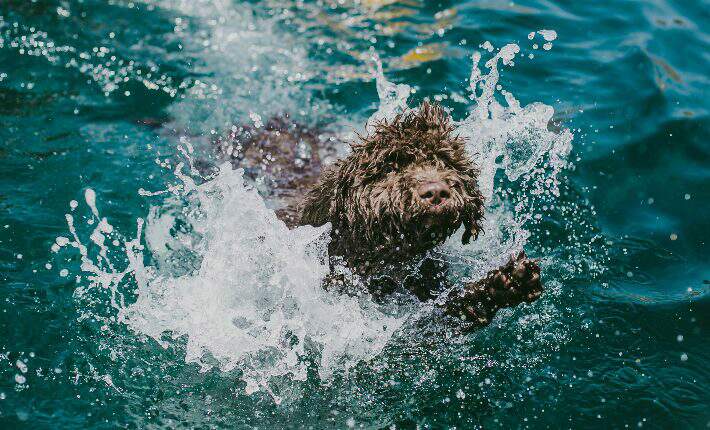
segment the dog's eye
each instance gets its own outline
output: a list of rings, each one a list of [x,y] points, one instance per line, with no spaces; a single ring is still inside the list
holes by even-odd
[[[449,180],[448,183],[450,187],[455,189],[459,189],[462,185],[460,181],[453,180]]]
[[[411,157],[407,154],[398,153],[394,153],[386,157],[384,161],[383,172],[387,173],[399,171],[405,167],[411,161]]]
[[[459,156],[454,152],[448,151],[441,151],[437,153],[438,159],[445,165],[455,170],[461,170],[465,169],[468,164],[466,157]]]

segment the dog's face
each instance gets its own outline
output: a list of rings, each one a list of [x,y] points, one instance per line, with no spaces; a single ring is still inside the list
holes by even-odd
[[[342,248],[345,252],[364,248],[385,255],[413,254],[427,250],[442,242],[464,224],[466,230],[463,239],[465,243],[478,234],[483,213],[483,199],[477,187],[478,171],[466,154],[463,140],[454,135],[450,117],[439,107],[424,103],[417,111],[399,116],[392,121],[380,123],[372,134],[353,146],[351,154],[324,172],[318,185],[306,196],[301,213],[301,223],[316,225],[333,222],[334,240],[344,241]]]

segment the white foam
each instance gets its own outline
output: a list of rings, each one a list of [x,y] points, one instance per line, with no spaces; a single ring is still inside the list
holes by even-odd
[[[323,260],[329,227],[301,227],[291,231],[268,209],[256,191],[245,186],[240,171],[234,171],[226,164],[216,179],[193,189],[200,204],[200,215],[189,220],[203,238],[198,248],[202,262],[196,273],[178,278],[160,277],[146,282],[137,302],[128,309],[127,320],[132,327],[159,340],[163,332],[169,331],[175,336],[188,336],[186,361],[199,363],[203,368],[211,367],[204,358],[207,353],[217,360],[221,369],[226,371],[240,365],[250,390],[267,386],[269,378],[288,374],[295,379],[305,379],[305,365],[299,361],[309,345],[320,352],[320,375],[325,379],[337,368],[347,367],[378,352],[402,322],[386,316],[375,309],[348,297],[333,297],[322,290],[321,283],[329,268]]]
[[[385,314],[366,297],[333,296],[321,288],[323,277],[329,272],[325,258],[329,226],[319,228],[305,227],[290,230],[268,209],[257,192],[246,186],[240,170],[233,170],[227,163],[216,178],[202,185],[186,182],[177,194],[188,201],[183,221],[189,223],[197,234],[195,240],[176,246],[177,239],[164,234],[165,227],[172,224],[174,215],[163,215],[153,210],[147,221],[147,235],[159,262],[167,260],[165,242],[172,241],[170,253],[196,254],[199,260],[194,271],[176,277],[158,267],[146,267],[140,239],[141,223],[136,238],[124,244],[129,264],[124,270],[116,270],[104,251],[105,240],[96,233],[106,230],[101,220],[91,236],[93,243],[100,248],[98,260],[91,261],[84,246],[76,235],[74,244],[85,258],[81,269],[91,274],[91,285],[80,287],[83,294],[88,289],[102,287],[113,292],[111,304],[118,312],[118,319],[136,332],[150,337],[165,347],[164,334],[186,340],[185,362],[198,364],[204,371],[213,367],[226,371],[239,367],[249,392],[259,389],[269,391],[269,380],[285,375],[294,380],[306,379],[307,355],[316,360],[321,378],[326,381],[336,371],[343,371],[378,354],[404,320]],[[136,285],[137,301],[126,306],[117,289],[126,274],[131,276]],[[75,233],[72,219],[69,230]]]

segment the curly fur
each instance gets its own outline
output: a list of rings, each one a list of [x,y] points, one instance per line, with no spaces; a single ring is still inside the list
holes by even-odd
[[[318,182],[306,195],[300,207],[300,223],[318,226],[332,222],[331,255],[343,256],[348,262],[372,264],[398,262],[425,252],[443,241],[463,225],[465,229],[462,242],[467,243],[480,232],[484,205],[483,198],[477,187],[478,170],[465,151],[464,140],[455,133],[451,117],[438,105],[424,102],[417,110],[398,115],[390,121],[383,121],[377,124],[373,133],[352,144],[352,153],[324,170]],[[445,181],[451,187],[451,196],[443,206],[433,208],[420,200],[415,191],[419,183],[432,180]]]
[[[329,251],[332,265],[344,260],[358,276],[352,277],[336,271],[327,276],[323,285],[328,290],[357,294],[364,286],[378,299],[397,291],[409,291],[423,302],[436,297],[437,306],[447,315],[461,320],[459,327],[463,330],[472,330],[489,324],[498,310],[538,299],[543,292],[539,265],[521,252],[502,267],[491,271],[482,280],[466,283],[459,288],[450,288],[445,261],[426,257],[426,252],[464,225],[463,243],[467,243],[480,232],[483,215],[484,200],[477,187],[478,170],[465,151],[463,139],[455,134],[451,119],[440,106],[423,103],[419,109],[379,123],[371,134],[352,144],[352,151],[349,156],[322,170],[321,157],[335,154],[334,139],[324,130],[307,128],[292,122],[285,116],[273,118],[263,128],[245,126],[214,142],[221,156],[231,161],[234,166],[245,169],[246,178],[266,180],[271,188],[268,194],[280,218],[289,225],[332,223]],[[451,191],[445,201],[433,205],[420,198],[418,190],[445,181]]]

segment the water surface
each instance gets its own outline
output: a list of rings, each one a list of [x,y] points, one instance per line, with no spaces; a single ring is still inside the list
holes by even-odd
[[[708,13],[703,2],[471,2],[109,1],[8,1],[0,4],[0,364],[0,422],[7,428],[221,427],[408,428],[612,427],[701,428],[710,425],[709,262],[710,148],[708,144]],[[450,242],[437,251],[453,264],[455,276],[468,277],[519,245],[542,261],[548,293],[537,304],[502,313],[491,327],[467,336],[454,335],[440,325],[412,317],[427,310],[384,309],[326,295],[315,288],[325,270],[312,251],[324,245],[317,230],[286,231],[233,171],[199,190],[174,173],[180,161],[213,159],[209,139],[237,125],[286,113],[299,122],[339,133],[360,130],[381,105],[370,58],[379,56],[386,80],[411,87],[410,107],[426,98],[442,102],[460,121],[476,111],[468,92],[474,51],[483,54],[480,66],[511,42],[521,49],[507,67],[500,63],[499,102],[507,91],[523,106],[550,106],[555,112],[549,127],[544,112],[518,112],[504,120],[461,123],[489,170],[490,200],[487,234],[471,248]],[[297,297],[290,315],[260,327],[244,325],[265,299],[287,293]],[[90,279],[66,222],[68,213],[92,263],[134,268],[120,279]],[[566,134],[571,152],[553,161],[555,136]],[[105,255],[90,237],[105,216]],[[192,230],[170,229],[173,215],[191,220]],[[127,259],[126,250],[144,255],[145,271]],[[144,194],[179,185],[178,196]],[[530,147],[544,154],[530,166]],[[261,246],[253,239],[258,232],[266,238]]]

